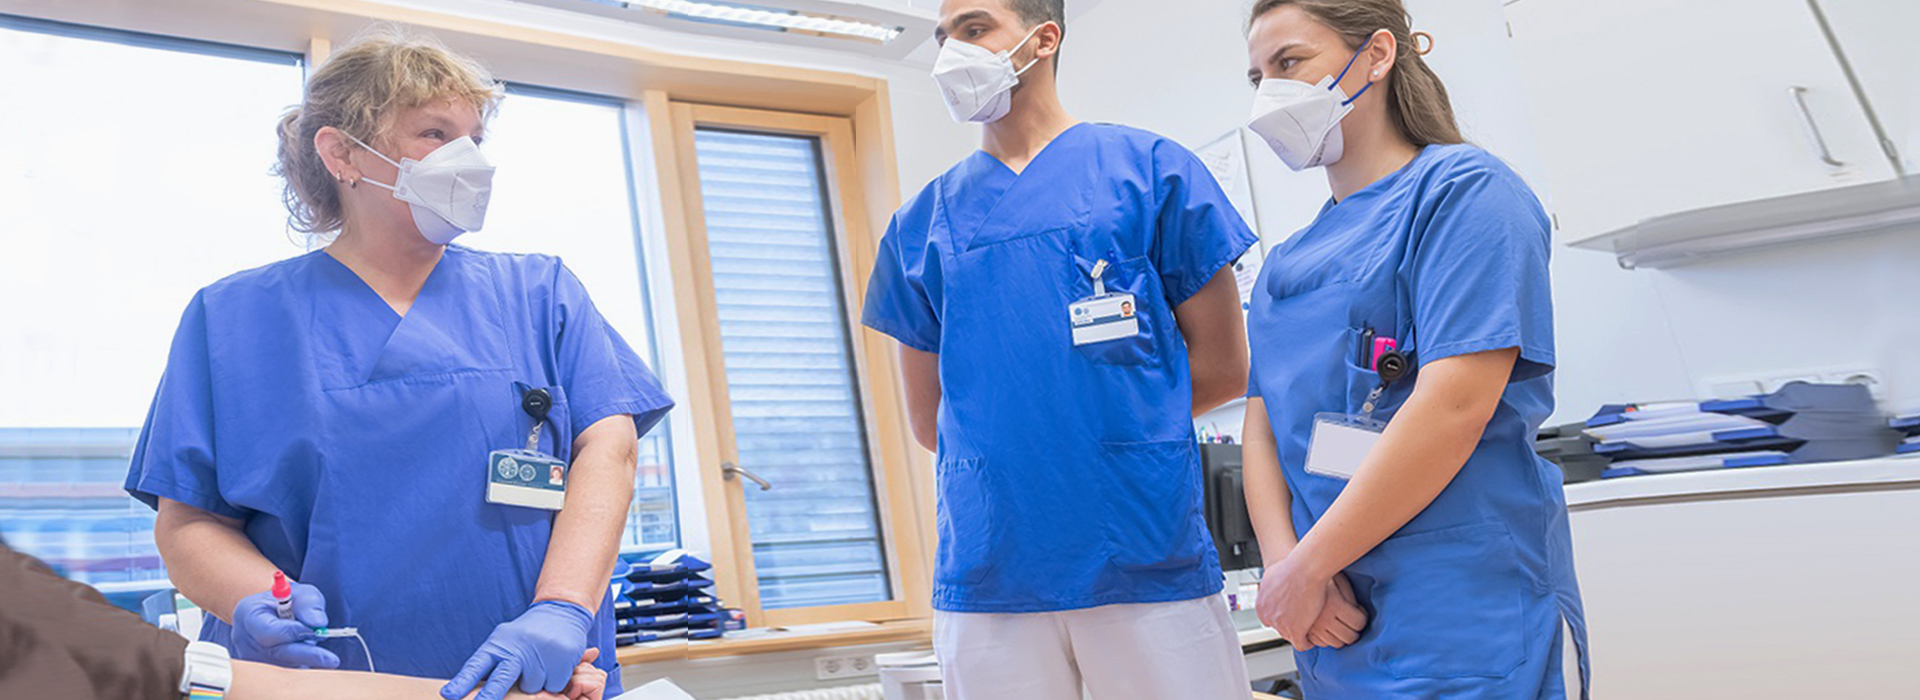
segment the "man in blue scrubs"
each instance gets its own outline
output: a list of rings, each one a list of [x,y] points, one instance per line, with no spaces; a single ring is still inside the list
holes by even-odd
[[[1219,596],[1223,578],[1203,520],[1198,453],[1191,418],[1244,392],[1248,351],[1231,263],[1256,241],[1212,177],[1190,152],[1167,139],[1126,127],[1074,122],[1059,103],[1053,72],[1065,27],[1061,0],[947,0],[942,6],[936,79],[955,118],[985,124],[982,148],[926,187],[896,214],[879,251],[867,293],[863,323],[898,340],[917,440],[938,453],[939,501],[935,644],[948,697],[958,700],[1055,700],[1080,697],[1083,685],[1095,700],[1184,698],[1243,700],[1249,689],[1235,631]]]

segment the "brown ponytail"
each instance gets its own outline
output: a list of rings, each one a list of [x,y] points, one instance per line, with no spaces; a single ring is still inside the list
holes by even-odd
[[[1388,117],[1404,139],[1418,148],[1434,144],[1455,144],[1464,142],[1445,86],[1422,57],[1418,39],[1427,38],[1427,50],[1431,49],[1431,35],[1411,32],[1411,20],[1401,0],[1257,0],[1252,7],[1249,23],[1284,6],[1296,6],[1343,36],[1351,49],[1358,50],[1371,35],[1384,28],[1395,37],[1398,48],[1394,69],[1386,80]]]

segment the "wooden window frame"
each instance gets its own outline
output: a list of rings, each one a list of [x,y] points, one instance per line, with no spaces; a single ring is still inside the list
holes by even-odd
[[[673,388],[683,376],[688,389],[671,419],[690,430],[709,525],[711,546],[720,593],[729,604],[745,608],[754,625],[930,617],[935,482],[929,453],[916,447],[906,422],[896,345],[888,337],[849,326],[866,417],[895,601],[882,607],[843,606],[762,612],[751,570],[740,569],[745,538],[734,536],[733,509],[711,507],[728,496],[714,426],[726,405],[702,394],[719,366],[706,350],[701,316],[686,311],[704,269],[683,264],[694,247],[688,242],[689,222],[704,220],[688,213],[672,116],[677,104],[718,119],[774,111],[800,129],[822,129],[814,119],[837,119],[827,153],[848,311],[858,314],[878,239],[901,200],[887,80],[845,72],[674,53],[637,42],[491,18],[371,0],[169,0],[165,3],[130,3],[123,0],[19,0],[7,14],[307,54],[309,70],[373,22],[394,22],[429,31],[454,50],[482,61],[503,80],[627,99],[646,127],[636,133],[629,157],[648,167],[637,195],[654,198],[645,235],[670,252],[668,266],[654,265],[656,312],[674,311],[681,337],[667,335],[664,321],[655,327],[667,362],[685,366],[656,368]]]
[[[677,102],[662,93],[651,93],[647,100],[664,205],[670,211],[668,247],[689,380],[707,399],[690,405],[703,462],[700,473],[721,598],[744,610],[753,626],[784,626],[848,620],[884,621],[929,616],[931,588],[909,462],[908,427],[896,356],[882,335],[862,332],[858,319],[879,236],[873,232],[852,118]],[[860,403],[891,598],[881,602],[767,610],[761,605],[746,509],[744,480],[725,477],[720,465],[738,462],[724,367],[695,142],[696,130],[710,127],[817,139],[825,170],[831,231],[839,260],[840,286]]]

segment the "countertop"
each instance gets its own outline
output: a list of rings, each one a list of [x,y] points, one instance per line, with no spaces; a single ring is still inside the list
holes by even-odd
[[[1880,488],[1920,488],[1920,456],[1901,456],[1856,461],[1738,468],[1616,478],[1566,485],[1565,492],[1569,510],[1576,511],[1641,503],[1716,497],[1732,494],[1754,495],[1775,492],[1810,492]]]

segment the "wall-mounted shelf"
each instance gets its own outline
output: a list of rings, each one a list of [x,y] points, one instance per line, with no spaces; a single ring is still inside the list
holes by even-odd
[[[1615,253],[1623,269],[1676,267],[1735,253],[1777,246],[1879,232],[1901,227],[1920,227],[1920,178],[1908,177],[1867,184],[1707,208],[1649,219],[1636,225],[1574,243],[1574,247]]]

